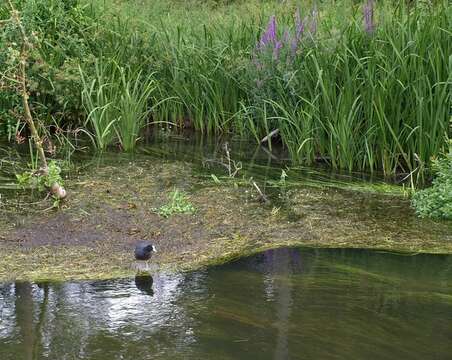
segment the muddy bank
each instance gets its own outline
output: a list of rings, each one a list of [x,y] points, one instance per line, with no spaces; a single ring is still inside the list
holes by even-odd
[[[406,199],[382,194],[313,187],[293,187],[277,193],[268,205],[259,201],[256,191],[246,185],[235,186],[233,181],[220,184],[199,177],[189,163],[151,159],[144,159],[131,162],[95,166],[85,173],[73,177],[65,184],[71,192],[69,199],[60,211],[45,210],[49,202],[39,202],[28,206],[25,202],[13,212],[9,211],[0,231],[0,281],[21,280],[110,278],[133,275],[135,271],[132,251],[135,241],[148,239],[154,242],[160,252],[152,260],[156,271],[189,270],[271,247],[294,245],[318,247],[338,247],[369,248],[393,251],[444,253],[452,253],[452,227],[450,223],[416,219]],[[185,191],[197,211],[193,214],[178,214],[165,219],[154,211],[168,201],[168,193],[175,189]]]

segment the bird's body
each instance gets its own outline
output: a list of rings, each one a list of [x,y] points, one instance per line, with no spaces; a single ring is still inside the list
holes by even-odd
[[[150,242],[146,241],[141,241],[136,244],[136,245],[134,253],[135,255],[135,259],[138,260],[148,260],[152,257],[152,252],[156,252],[156,250],[154,246]]]

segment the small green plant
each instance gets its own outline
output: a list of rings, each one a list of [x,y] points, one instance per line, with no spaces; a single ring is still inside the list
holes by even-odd
[[[449,152],[446,156],[433,162],[435,172],[436,176],[431,187],[417,192],[413,196],[412,201],[412,205],[415,209],[417,214],[421,217],[425,217],[447,219],[452,219],[452,143]]]
[[[185,193],[176,189],[169,194],[169,202],[166,204],[155,210],[160,216],[167,218],[175,214],[193,214],[196,210],[192,203],[189,200]]]
[[[280,178],[279,183],[280,187],[284,187],[284,188],[286,187],[286,183],[287,173],[283,170],[282,169]]]
[[[16,174],[17,181],[22,188],[29,188],[36,189],[39,191],[43,191],[47,188],[51,188],[53,184],[57,183],[63,187],[64,182],[61,176],[61,169],[59,165],[54,161],[50,161],[48,164],[48,169],[47,173],[42,173],[38,170],[39,171],[27,171],[21,174]]]

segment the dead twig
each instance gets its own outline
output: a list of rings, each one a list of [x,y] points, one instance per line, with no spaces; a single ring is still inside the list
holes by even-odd
[[[279,134],[279,129],[276,129],[270,132],[270,133],[260,140],[260,144],[264,144],[262,143],[267,142],[272,138]]]
[[[264,194],[254,180],[253,182],[252,180],[252,184],[257,191],[259,195],[261,200],[265,203],[267,204],[270,203],[270,202],[266,195]]]

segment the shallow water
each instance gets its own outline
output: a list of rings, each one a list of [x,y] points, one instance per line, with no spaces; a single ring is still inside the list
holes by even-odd
[[[23,283],[3,284],[0,288],[0,360],[42,359],[317,359],[449,359],[452,352],[452,256],[436,255],[422,255],[410,256],[360,250],[325,250],[285,248],[270,251],[231,263],[191,273],[167,275],[153,273],[153,279],[143,278],[96,282],[54,283]]]
[[[257,146],[255,141],[214,137],[208,138],[193,135],[185,136],[160,135],[151,138],[146,144],[139,145],[135,154],[108,152],[99,156],[92,152],[82,152],[76,153],[70,157],[75,167],[83,167],[84,171],[95,171],[97,166],[112,165],[123,166],[131,161],[140,161],[148,159],[156,159],[170,161],[181,161],[189,163],[195,166],[197,175],[210,177],[212,173],[223,179],[227,177],[225,148],[227,144],[231,160],[242,167],[235,178],[250,177],[265,182],[264,186],[271,185],[277,186],[283,169],[287,174],[286,185],[290,186],[297,185],[330,186],[342,188],[361,188],[369,190],[373,187],[380,190],[384,189],[400,194],[402,189],[393,187],[377,174],[372,175],[360,172],[351,173],[335,171],[326,166],[318,165],[314,167],[296,166],[289,160],[288,155],[281,147],[274,145],[270,151],[267,146]],[[25,171],[30,160],[27,147],[22,146],[13,148],[8,144],[0,144],[0,192],[18,188],[14,173]]]
[[[387,182],[376,174],[350,173],[337,172],[322,166],[304,167],[291,164],[283,150],[274,146],[272,151],[249,141],[188,136],[160,135],[141,145],[134,154],[110,152],[95,157],[90,151],[73,155],[71,165],[64,174],[68,176],[66,186],[71,194],[67,206],[75,218],[87,212],[95,202],[108,206],[113,199],[120,208],[122,199],[141,209],[155,208],[162,205],[169,193],[176,188],[187,193],[205,216],[201,220],[208,225],[215,223],[223,236],[233,234],[249,239],[251,244],[272,242],[277,245],[301,245],[385,249],[414,252],[452,253],[452,222],[418,218],[411,207],[409,199],[403,196],[403,187]],[[50,202],[42,201],[43,193],[18,189],[14,173],[24,168],[28,157],[13,149],[3,150],[5,155],[0,161],[0,232],[32,224],[50,207]],[[95,199],[84,195],[88,183],[95,183],[104,191],[93,194]],[[229,216],[230,227],[213,221],[221,218],[227,209],[234,209]],[[241,169],[234,178],[228,177],[227,163],[235,164]],[[219,206],[219,199],[224,199],[224,189],[229,189],[229,202],[225,201],[223,210]],[[269,202],[263,203],[252,182],[256,183]],[[258,220],[271,219],[261,228]],[[226,143],[230,152],[230,161],[226,158]],[[247,210],[240,216],[235,216],[247,206]],[[209,233],[208,238],[219,235]],[[111,189],[119,191],[112,194]],[[8,233],[2,237],[8,239]]]

